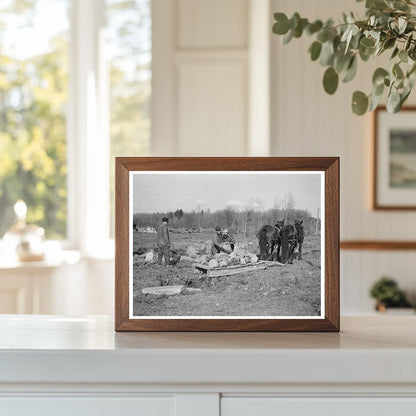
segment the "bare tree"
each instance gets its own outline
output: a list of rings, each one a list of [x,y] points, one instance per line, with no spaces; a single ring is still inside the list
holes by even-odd
[[[285,195],[282,202],[282,206],[284,211],[285,219],[286,220],[290,217],[290,213],[294,210],[295,206],[296,205],[295,200],[291,192],[289,192],[285,194]]]

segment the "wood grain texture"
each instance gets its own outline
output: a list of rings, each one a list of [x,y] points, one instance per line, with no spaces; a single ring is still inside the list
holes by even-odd
[[[129,170],[120,162],[119,158],[116,158],[116,172],[115,179],[116,183],[115,192],[115,280],[115,327],[119,328],[129,317],[129,230]]]
[[[178,157],[160,158],[155,157],[147,158],[116,158],[116,221],[115,228],[116,250],[115,277],[115,331],[270,331],[339,331],[339,164],[339,157],[307,157],[285,158],[280,157],[232,158],[219,157],[215,158],[182,158]],[[325,171],[325,319],[188,319],[129,319],[129,231],[129,171]]]
[[[379,106],[373,113],[373,155],[372,153],[373,161],[373,174],[372,181],[373,189],[372,200],[373,204],[372,205],[374,210],[406,211],[412,211],[416,210],[416,205],[411,206],[395,205],[381,205],[378,201],[378,183],[377,179],[378,175],[378,136],[379,130],[378,125],[379,115],[381,111],[387,111],[385,106]],[[401,112],[416,112],[416,106],[406,106],[401,109]]]
[[[416,250],[416,241],[384,241],[370,240],[356,241],[350,240],[352,241],[342,241],[340,244],[340,248],[343,250],[386,250],[390,251],[403,250]]]

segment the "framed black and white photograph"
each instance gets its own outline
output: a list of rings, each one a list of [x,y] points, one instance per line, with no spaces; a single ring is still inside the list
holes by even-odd
[[[374,148],[373,203],[374,209],[388,209],[397,210],[416,209],[416,108],[412,107],[403,108],[400,113],[389,114],[383,106],[374,112]]]
[[[116,158],[116,213],[116,329],[157,331],[178,330],[190,331],[339,330],[339,279],[338,158]]]

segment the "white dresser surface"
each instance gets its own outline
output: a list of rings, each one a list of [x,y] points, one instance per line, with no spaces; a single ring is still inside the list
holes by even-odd
[[[190,386],[218,384],[225,385],[248,384],[254,385],[300,383],[304,384],[359,383],[381,384],[386,383],[416,383],[416,316],[390,316],[344,317],[341,321],[341,333],[114,333],[113,319],[105,317],[66,318],[57,316],[36,316],[2,315],[0,319],[0,383],[127,383],[161,385],[186,385]]]

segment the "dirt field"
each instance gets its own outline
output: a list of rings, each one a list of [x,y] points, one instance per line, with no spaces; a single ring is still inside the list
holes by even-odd
[[[306,235],[303,247],[303,260],[294,260],[293,264],[273,267],[263,270],[217,278],[207,278],[205,274],[199,271],[190,263],[179,263],[175,266],[161,267],[154,263],[145,265],[137,256],[133,261],[133,316],[283,316],[320,316],[321,279],[320,254],[320,236]],[[184,285],[194,288],[201,288],[198,292],[161,297],[142,294],[141,290],[146,287],[161,286],[167,285]],[[200,243],[210,239],[211,234],[175,234],[171,233],[172,247],[181,251],[191,244]],[[156,236],[152,234],[134,232],[134,247],[153,248]],[[254,253],[258,245],[256,239],[251,239]],[[248,242],[236,237],[237,244]]]

